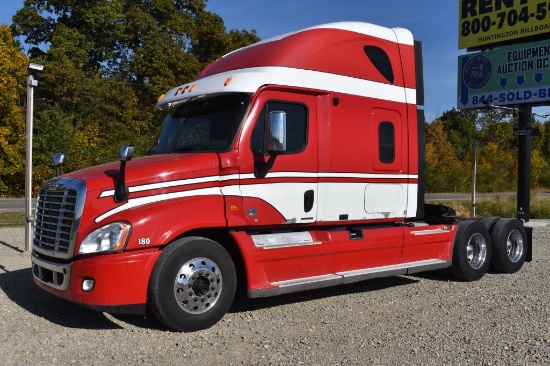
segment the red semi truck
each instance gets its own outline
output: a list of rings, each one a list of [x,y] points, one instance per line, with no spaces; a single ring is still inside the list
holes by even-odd
[[[172,89],[160,98],[157,105],[167,116],[149,156],[133,159],[133,146],[122,147],[118,162],[65,174],[42,184],[36,209],[32,256],[34,283],[49,292],[85,307],[110,312],[144,313],[147,305],[166,326],[186,332],[210,327],[222,318],[232,304],[238,285],[250,298],[271,296],[376,278],[447,268],[461,280],[472,281],[483,277],[491,263],[500,272],[516,273],[531,256],[531,232],[517,219],[462,220],[424,203],[425,169],[422,102],[423,98],[421,47],[408,30],[355,22],[345,22],[322,25],[279,36],[230,53],[207,66],[192,82]]]

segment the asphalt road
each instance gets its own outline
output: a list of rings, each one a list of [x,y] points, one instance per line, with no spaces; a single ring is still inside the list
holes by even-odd
[[[25,199],[23,198],[0,198],[0,211],[21,211],[25,210]],[[32,198],[32,206],[34,209],[36,202],[36,198]]]

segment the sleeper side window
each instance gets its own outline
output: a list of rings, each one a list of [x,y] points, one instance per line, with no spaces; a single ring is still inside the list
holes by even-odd
[[[382,163],[388,164],[394,162],[395,158],[395,128],[393,123],[384,121],[379,124],[378,132],[379,140],[379,158]]]
[[[382,49],[378,47],[374,46],[365,46],[364,51],[377,70],[381,73],[388,82],[392,84],[394,83],[394,75],[391,63],[389,58],[386,52]]]
[[[278,101],[270,101],[265,104],[257,120],[252,134],[251,145],[252,152],[256,155],[268,155],[267,148],[267,142],[266,129],[269,112],[282,111],[286,113],[287,148],[285,154],[292,154],[300,152],[305,149],[307,142],[308,112],[307,107],[303,104]]]

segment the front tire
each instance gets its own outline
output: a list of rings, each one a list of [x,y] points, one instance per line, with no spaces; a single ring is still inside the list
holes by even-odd
[[[465,281],[473,281],[478,280],[485,275],[490,265],[492,250],[491,242],[489,233],[485,225],[478,221],[467,220],[459,223],[454,245],[451,270],[454,276]]]
[[[164,249],[153,269],[149,283],[149,304],[156,317],[167,326],[176,330],[188,332],[209,328],[220,320],[225,315],[232,303],[236,289],[236,271],[230,255],[221,245],[209,239],[198,237],[189,237],[177,240]]]
[[[493,267],[500,272],[505,273],[514,273],[520,270],[525,261],[528,243],[525,229],[521,221],[514,219],[502,219],[495,224],[492,233],[492,243],[494,251],[492,262]]]

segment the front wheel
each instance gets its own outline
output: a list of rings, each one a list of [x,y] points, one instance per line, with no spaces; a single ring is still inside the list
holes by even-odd
[[[492,248],[489,233],[485,225],[478,221],[467,220],[459,223],[454,245],[451,270],[454,276],[465,281],[474,281],[479,279],[484,276],[488,269],[491,261]]]
[[[230,256],[222,246],[211,240],[199,237],[188,237],[174,242],[164,249],[153,269],[149,283],[149,303],[153,312],[159,320],[169,327],[181,331],[194,331],[208,328],[215,324],[225,315],[232,303],[236,288],[236,273],[234,265]]]

